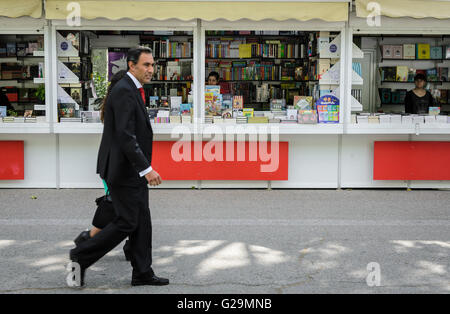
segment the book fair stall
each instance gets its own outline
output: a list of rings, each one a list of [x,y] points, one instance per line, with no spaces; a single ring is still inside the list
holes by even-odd
[[[103,128],[99,108],[112,76],[121,70],[126,70],[126,50],[139,45],[151,48],[156,61],[153,80],[144,87],[147,111],[154,133],[154,156],[152,166],[163,176],[162,188],[350,188],[374,187],[449,188],[450,171],[442,171],[450,157],[449,141],[450,131],[449,111],[450,17],[420,16],[391,16],[395,6],[381,13],[381,26],[370,26],[366,1],[295,1],[279,3],[272,1],[203,2],[195,1],[131,1],[128,8],[116,1],[79,1],[81,20],[73,25],[68,19],[71,12],[68,0],[46,0],[44,9],[40,0],[34,12],[0,14],[0,24],[5,25],[0,32],[1,89],[11,103],[9,107],[1,105],[0,144],[5,166],[0,168],[0,187],[99,188],[103,185],[96,172],[96,158]],[[427,113],[413,114],[405,113],[405,94],[414,87],[414,77],[420,72],[427,78],[427,88],[436,101]],[[434,153],[440,162],[424,162],[422,170],[413,159]]]

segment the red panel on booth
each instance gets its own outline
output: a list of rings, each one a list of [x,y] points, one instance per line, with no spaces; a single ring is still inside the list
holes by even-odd
[[[175,142],[157,141],[153,143],[153,151],[152,166],[161,176],[162,180],[262,180],[266,181],[277,180],[288,180],[288,142],[259,143],[254,142]]]
[[[380,141],[375,143],[374,148],[374,180],[450,180],[450,142],[436,142],[432,141],[424,142],[402,142]]]
[[[0,141],[0,180],[24,180],[24,141]]]

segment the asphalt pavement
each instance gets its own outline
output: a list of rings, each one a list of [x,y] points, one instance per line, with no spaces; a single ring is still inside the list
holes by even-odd
[[[177,294],[238,293],[267,293],[280,294],[305,293],[450,293],[450,191],[402,190],[150,190],[150,203],[153,226],[153,267],[157,275],[169,278],[172,284],[162,287],[131,287],[131,267],[124,257],[121,244],[88,270],[86,276],[86,288],[81,290],[68,287],[66,283],[68,256],[69,251],[74,245],[72,241],[81,230],[89,228],[95,208],[94,198],[102,195],[102,189],[0,189],[0,293],[173,293]]]

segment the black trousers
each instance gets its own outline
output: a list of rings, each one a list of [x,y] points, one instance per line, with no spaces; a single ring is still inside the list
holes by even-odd
[[[113,204],[117,217],[94,237],[82,243],[77,247],[71,251],[72,257],[76,258],[81,267],[87,268],[96,262],[123,241],[128,235],[129,239],[131,262],[133,269],[133,274],[154,273],[151,267],[152,263],[152,233],[151,218],[148,200],[149,194],[147,185],[136,187],[115,186],[108,184]]]

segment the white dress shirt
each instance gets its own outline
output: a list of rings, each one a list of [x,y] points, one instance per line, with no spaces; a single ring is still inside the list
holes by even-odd
[[[133,75],[129,72],[127,72],[127,75],[131,78],[135,85],[136,85],[137,89],[139,89],[143,87],[141,83],[136,79],[134,75]],[[152,167],[150,165],[150,167],[144,170],[139,173],[140,177],[142,177],[151,172],[152,171]]]

